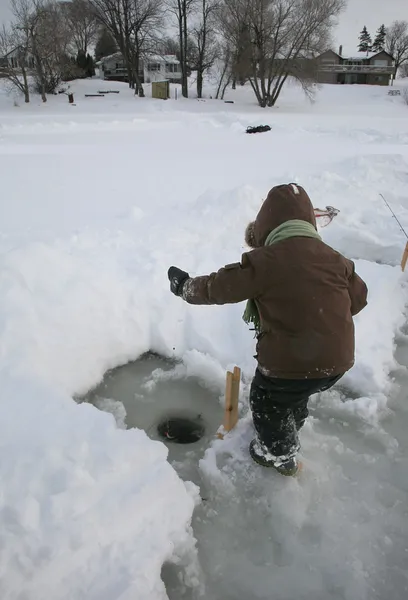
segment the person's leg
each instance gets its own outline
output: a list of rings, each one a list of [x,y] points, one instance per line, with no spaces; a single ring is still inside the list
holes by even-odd
[[[251,387],[250,402],[254,425],[258,438],[251,443],[250,450],[253,459],[264,466],[273,466],[284,474],[294,474],[297,470],[296,455],[300,447],[298,432],[303,426],[308,416],[308,403],[310,395],[330,389],[343,375],[313,380],[294,380],[267,378],[257,371]]]
[[[298,387],[298,397],[296,402],[293,406],[293,412],[296,424],[297,431],[300,431],[304,424],[309,414],[308,407],[310,396],[316,393],[329,390],[343,375],[338,375],[336,376],[314,380],[300,381]]]
[[[251,455],[254,460],[264,466],[273,466],[285,474],[294,474],[298,468],[294,459],[299,449],[299,443],[294,415],[292,409],[284,404],[274,402],[277,393],[260,387],[253,382],[251,387],[250,400],[254,426],[257,433],[257,439],[252,442],[250,449]]]
[[[293,409],[293,413],[295,421],[297,431],[299,432],[303,426],[309,414],[308,407],[309,396],[307,396],[299,402]]]

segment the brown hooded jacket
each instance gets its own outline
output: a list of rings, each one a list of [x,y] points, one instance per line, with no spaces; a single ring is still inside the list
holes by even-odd
[[[367,304],[367,286],[354,271],[354,264],[317,238],[295,237],[281,241],[271,246],[263,246],[269,233],[284,222],[295,219],[307,221],[316,227],[315,214],[310,200],[304,189],[294,184],[276,186],[270,191],[255,220],[247,228],[246,241],[254,250],[243,255],[241,262],[229,265],[210,275],[188,279],[184,286],[183,299],[192,304],[221,304],[237,303],[251,298],[255,301],[260,315],[261,331],[258,337],[257,358],[260,370],[265,376],[288,379],[319,378],[342,374],[353,366],[355,346],[353,316],[359,313]]]

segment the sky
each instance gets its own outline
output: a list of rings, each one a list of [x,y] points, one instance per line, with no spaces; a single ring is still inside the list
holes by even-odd
[[[334,32],[334,36],[337,48],[341,43],[343,46],[343,53],[351,53],[356,51],[358,42],[358,35],[365,24],[372,36],[381,24],[390,24],[393,20],[400,19],[408,20],[408,0],[348,0],[348,5],[346,11],[341,15],[338,26]],[[9,8],[9,0],[0,0],[0,23],[4,23],[10,17]]]
[[[338,26],[334,32],[334,36],[337,46],[343,44],[343,54],[348,53],[355,53],[357,49],[359,34],[365,25],[373,38],[377,30],[382,24],[388,25],[395,20],[408,20],[408,0],[348,0],[348,5],[346,11],[341,15]]]

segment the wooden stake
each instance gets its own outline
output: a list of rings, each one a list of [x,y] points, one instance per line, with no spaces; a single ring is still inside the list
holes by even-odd
[[[233,374],[228,370],[226,377],[225,407],[223,428],[224,432],[229,432],[234,428],[238,420],[238,407],[239,393],[241,370],[235,366]],[[220,439],[224,439],[224,433],[220,432],[217,434]]]
[[[402,257],[401,266],[402,270],[404,273],[408,260],[408,242],[407,243]]]

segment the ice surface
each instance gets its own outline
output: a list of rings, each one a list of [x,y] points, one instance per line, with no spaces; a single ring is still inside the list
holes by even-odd
[[[198,594],[200,581],[208,584],[208,599],[217,587],[221,598],[302,599],[398,600],[406,595],[406,431],[408,424],[405,393],[392,390],[392,376],[406,387],[405,374],[394,361],[395,335],[405,323],[406,281],[398,265],[406,242],[378,194],[383,193],[406,228],[408,224],[408,110],[399,97],[387,97],[387,89],[361,86],[323,86],[312,106],[304,101],[296,88],[289,87],[274,111],[258,110],[248,89],[236,90],[234,106],[216,102],[140,100],[119,84],[120,94],[94,102],[83,94],[101,84],[93,81],[73,83],[76,107],[69,106],[65,97],[50,98],[49,104],[13,107],[13,99],[1,94],[0,303],[0,479],[0,596],[12,600],[48,597],[57,600],[97,599],[102,600],[161,600],[167,596],[160,574],[163,563],[176,562],[183,580]],[[370,286],[369,307],[356,319],[357,362],[340,389],[312,400],[313,415],[302,434],[305,469],[299,480],[282,480],[251,465],[246,449],[253,432],[246,412],[248,388],[254,368],[254,340],[241,318],[243,307],[190,307],[169,293],[166,273],[171,263],[198,275],[237,260],[244,249],[243,233],[271,185],[291,181],[304,185],[316,206],[334,206],[342,211],[322,233],[323,239],[356,261],[356,268]],[[233,436],[208,448],[198,470],[208,499],[195,511],[194,528],[200,559],[198,566],[190,524],[198,490],[180,479],[167,459],[167,449],[138,429],[124,431],[111,415],[71,400],[97,385],[108,370],[136,359],[148,350],[182,361],[185,376],[203,377],[216,398],[222,394],[226,369],[238,363],[243,372],[240,424]],[[246,136],[245,127],[262,122],[273,127],[269,135]],[[179,582],[167,594],[181,599],[183,587]],[[117,405],[110,404],[109,411],[120,417]]]

